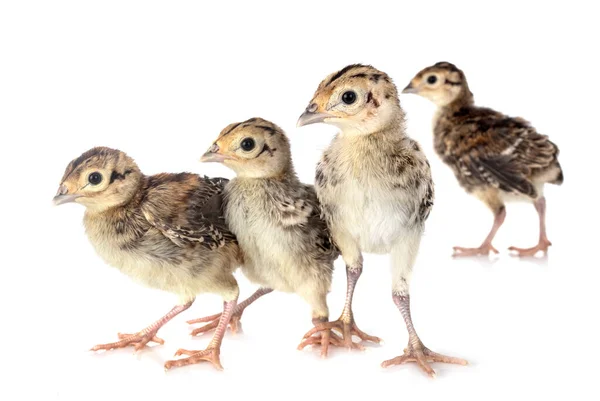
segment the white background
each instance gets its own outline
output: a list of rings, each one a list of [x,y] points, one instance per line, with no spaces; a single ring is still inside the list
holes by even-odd
[[[406,2],[278,2],[273,4],[121,1],[5,1],[0,4],[0,104],[2,237],[0,367],[3,371],[0,399],[13,400],[35,395],[39,400],[144,399],[362,399],[486,399],[568,397],[572,399],[598,399],[598,264],[595,251],[598,226],[597,185],[598,135],[598,14],[583,2],[571,1],[559,7],[546,2]],[[477,103],[528,119],[560,146],[566,184],[547,187],[549,239],[554,243],[547,260],[519,260],[508,256],[507,246],[533,246],[537,240],[537,217],[531,204],[509,205],[507,219],[494,244],[503,251],[497,259],[452,260],[451,246],[478,246],[492,224],[491,212],[460,189],[450,171],[433,153],[430,121],[434,108],[426,99],[402,95],[401,102],[407,112],[410,135],[422,143],[432,163],[437,195],[411,286],[414,322],[422,339],[431,349],[470,360],[469,367],[435,365],[439,377],[433,382],[413,365],[382,369],[379,362],[400,354],[408,339],[404,325],[391,300],[387,257],[367,256],[355,298],[355,316],[362,330],[384,338],[385,344],[362,353],[333,350],[328,360],[320,360],[317,350],[296,351],[301,336],[310,326],[310,309],[295,295],[273,294],[257,302],[243,317],[244,334],[226,336],[222,350],[223,373],[206,364],[164,372],[162,366],[178,347],[204,349],[209,337],[190,339],[185,320],[220,311],[221,300],[212,294],[199,296],[195,305],[159,332],[167,344],[132,357],[130,349],[95,355],[85,351],[95,343],[114,341],[117,332],[141,329],[174,306],[175,296],[140,287],[97,258],[83,231],[81,206],[51,207],[51,201],[67,163],[95,144],[126,150],[147,174],[186,171],[231,177],[231,172],[219,165],[202,165],[197,161],[225,125],[258,115],[274,121],[290,134],[297,171],[303,180],[312,183],[315,164],[336,130],[326,125],[295,129],[296,121],[324,76],[353,62],[369,63],[390,74],[401,89],[419,69],[444,59],[464,69]],[[341,312],[345,289],[345,272],[339,260],[329,301],[333,319]],[[243,297],[256,288],[240,276]]]

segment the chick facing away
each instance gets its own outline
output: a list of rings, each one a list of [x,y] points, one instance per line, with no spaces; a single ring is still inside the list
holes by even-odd
[[[224,310],[216,332],[206,349],[202,351],[179,350],[176,355],[189,355],[185,358],[166,362],[165,369],[208,360],[220,369],[220,347],[227,324],[236,305],[239,290],[232,272],[239,264],[240,253],[235,237],[226,226],[222,210],[223,190],[227,180],[220,178],[203,178],[191,173],[143,175],[134,160],[121,151],[104,147],[96,147],[82,154],[67,166],[54,202],[58,205],[73,202],[85,206],[84,223],[87,236],[98,254],[108,263],[139,283],[152,288],[168,291],[178,296],[180,304],[154,323],[134,334],[119,334],[120,341],[94,346],[93,351],[134,346],[136,351],[142,349],[151,341],[162,344],[163,340],[157,337],[158,330],[171,319],[191,306],[197,294],[208,292],[219,294],[224,298]]]
[[[404,113],[400,105],[396,87],[388,75],[368,65],[354,64],[330,75],[321,82],[307,108],[298,121],[299,126],[320,122],[336,126],[340,130],[322,156],[316,170],[316,192],[334,239],[346,264],[348,285],[345,307],[338,321],[321,325],[316,330],[333,326],[342,327],[345,342],[351,343],[353,334],[360,333],[355,323],[352,311],[353,291],[363,269],[363,252],[391,254],[392,270],[392,297],[404,319],[409,335],[409,343],[403,355],[384,362],[383,367],[415,361],[430,377],[435,374],[428,362],[440,362],[466,364],[464,360],[438,354],[425,347],[419,338],[413,325],[410,313],[409,281],[424,229],[424,225],[433,204],[434,190],[429,164],[419,145],[405,134]]]
[[[253,282],[262,287],[248,300],[237,306],[233,318],[238,321],[244,309],[259,296],[274,290],[298,294],[311,306],[314,325],[327,322],[329,314],[326,298],[331,284],[334,261],[340,253],[332,242],[326,223],[320,216],[320,207],[313,187],[300,182],[295,173],[291,158],[290,144],[282,129],[269,121],[259,118],[253,118],[243,122],[231,124],[224,129],[211,147],[202,157],[203,162],[219,162],[232,169],[237,175],[225,187],[225,215],[227,223],[238,239],[243,256],[242,272]],[[321,345],[321,355],[326,356],[330,344],[341,345],[341,338],[327,330],[314,336],[307,336],[298,348],[308,345]],[[217,316],[196,320],[208,322]],[[197,330],[203,331],[212,327],[208,325]]]
[[[544,187],[546,183],[559,184],[563,183],[563,172],[558,160],[559,148],[546,136],[538,133],[530,123],[520,118],[512,118],[491,109],[475,106],[473,94],[470,90],[464,73],[453,64],[446,62],[440,62],[419,71],[402,93],[415,93],[430,100],[439,107],[434,120],[434,146],[437,153],[447,165],[451,167],[460,185],[487,205],[495,215],[492,229],[481,245],[476,248],[454,247],[455,255],[465,256],[476,255],[487,255],[491,252],[498,253],[491,243],[506,216],[505,202],[517,200],[525,200],[533,203],[539,215],[539,240],[536,246],[529,248],[508,248],[521,256],[533,256],[540,251],[546,252],[551,244],[547,237],[545,220],[546,202],[544,195]]]

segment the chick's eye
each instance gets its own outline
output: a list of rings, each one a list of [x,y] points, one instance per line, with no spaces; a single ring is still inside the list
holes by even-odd
[[[427,78],[427,82],[430,84],[435,84],[437,81],[437,77],[435,75],[431,75]]]
[[[243,150],[245,151],[249,151],[255,148],[255,143],[254,139],[250,138],[244,138],[241,143],[240,145]]]
[[[357,96],[355,92],[353,91],[347,91],[342,94],[342,100],[344,103],[349,105],[354,103],[356,100]]]
[[[88,182],[93,185],[97,185],[101,183],[103,178],[101,174],[98,172],[92,172],[88,177]]]

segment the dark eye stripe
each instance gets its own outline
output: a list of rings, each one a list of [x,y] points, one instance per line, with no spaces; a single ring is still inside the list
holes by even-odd
[[[272,158],[274,152],[278,149],[274,148],[272,149],[265,143],[263,148],[261,152],[254,158],[256,158],[260,157],[263,153],[268,152]]]
[[[109,183],[111,184],[115,181],[117,180],[121,180],[125,179],[127,175],[131,174],[132,172],[131,170],[127,170],[122,174],[118,173],[117,171],[113,171],[111,175]]]

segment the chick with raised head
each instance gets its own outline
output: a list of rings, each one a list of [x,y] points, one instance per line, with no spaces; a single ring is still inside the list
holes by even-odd
[[[208,361],[221,370],[220,347],[228,323],[237,301],[239,290],[232,272],[239,266],[240,254],[235,237],[226,226],[222,210],[223,190],[227,180],[220,178],[204,178],[191,173],[144,175],[132,158],[121,151],[104,147],[97,147],[89,150],[71,162],[67,167],[54,201],[56,205],[72,202],[85,206],[84,223],[87,235],[95,250],[106,262],[141,284],[176,294],[181,302],[160,319],[135,334],[119,334],[120,341],[93,346],[92,351],[113,349],[134,346],[136,351],[145,347],[150,341],[162,344],[163,340],[157,337],[158,330],[171,319],[191,306],[197,294],[208,292],[221,295],[224,300],[224,310],[215,334],[206,349],[201,351],[178,350],[176,355],[189,355],[185,358],[166,362],[165,368]]]
[[[339,251],[332,242],[326,223],[320,216],[320,208],[313,186],[300,183],[292,164],[289,140],[279,126],[260,118],[252,118],[247,121],[231,124],[225,128],[201,159],[205,162],[219,162],[233,170],[237,174],[225,187],[225,215],[227,224],[238,239],[243,258],[242,271],[249,280],[260,285],[261,289],[249,299],[238,305],[233,314],[238,322],[246,306],[268,291],[273,290],[299,294],[312,308],[312,318],[315,325],[327,322],[329,314],[326,298],[331,284],[334,260],[339,256]],[[341,338],[328,330],[307,338],[300,344],[299,348],[309,345],[321,345],[321,356],[327,355],[329,345],[340,345]],[[217,315],[195,321],[209,321],[218,317]],[[213,327],[208,325],[196,330],[204,331]]]
[[[434,190],[429,164],[418,143],[407,136],[404,124],[404,113],[400,105],[396,87],[388,75],[371,66],[355,64],[331,74],[321,82],[307,108],[298,121],[298,126],[321,122],[337,126],[340,130],[322,156],[316,170],[316,191],[334,240],[341,252],[347,268],[347,291],[345,307],[338,321],[320,325],[316,330],[334,327],[341,328],[345,342],[351,343],[353,334],[361,334],[354,321],[352,303],[354,289],[363,269],[363,252],[383,254],[391,254],[392,276],[392,298],[403,316],[409,335],[409,341],[403,355],[384,362],[382,367],[414,361],[430,376],[436,374],[428,362],[466,364],[464,360],[438,354],[425,347],[419,338],[411,320],[410,309],[409,283],[426,221],[433,204]]]
[[[453,64],[446,62],[439,62],[420,71],[403,91],[420,95],[432,101],[438,108],[433,122],[434,146],[437,153],[447,165],[451,167],[460,185],[487,205],[494,214],[494,222],[491,231],[480,246],[475,248],[454,247],[455,256],[487,255],[491,252],[498,253],[491,243],[506,216],[505,202],[513,200],[525,200],[533,203],[539,216],[539,240],[536,246],[529,248],[510,247],[518,256],[533,256],[540,251],[546,253],[551,243],[547,238],[545,221],[546,203],[543,190],[546,183],[559,184],[563,183],[563,173],[558,160],[559,148],[546,136],[538,133],[530,123],[520,118],[513,118],[491,109],[476,106],[464,73]]]

